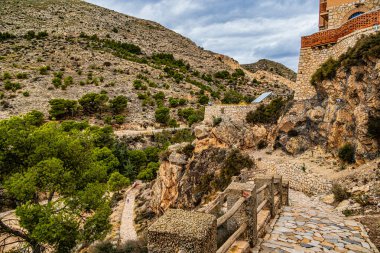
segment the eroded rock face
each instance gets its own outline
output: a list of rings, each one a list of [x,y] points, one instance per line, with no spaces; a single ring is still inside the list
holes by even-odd
[[[199,152],[206,149],[210,147],[227,148],[236,148],[242,150],[252,149],[256,149],[260,141],[264,141],[267,139],[269,131],[266,127],[259,125],[251,125],[241,122],[232,122],[228,121],[226,122],[222,122],[219,126],[211,128],[202,126],[195,128],[195,133],[197,138],[195,151]]]
[[[379,146],[376,140],[368,135],[368,121],[370,116],[379,116],[380,102],[380,88],[379,70],[375,67],[379,65],[379,60],[367,62],[367,66],[353,67],[350,73],[346,73],[343,69],[339,70],[335,79],[324,81],[316,87],[318,95],[318,99],[301,101],[296,101],[291,109],[279,120],[278,124],[271,137],[273,145],[281,146],[286,151],[292,154],[297,154],[316,144],[323,145],[329,150],[335,152],[346,143],[350,143],[356,147],[356,157],[359,162],[361,161],[374,159],[377,155]]]
[[[150,208],[157,214],[161,214],[170,208],[192,209],[197,206],[203,201],[205,196],[214,190],[214,187],[209,188],[212,182],[217,182],[220,178],[221,170],[226,167],[226,162],[229,158],[231,153],[239,151],[224,148],[214,147],[210,147],[193,154],[191,158],[181,153],[181,150],[170,147],[169,150],[168,160],[162,162],[158,172],[158,176],[153,185],[150,203]],[[253,166],[247,169],[253,169]],[[243,165],[245,161],[241,161]],[[241,168],[243,170],[244,164]]]

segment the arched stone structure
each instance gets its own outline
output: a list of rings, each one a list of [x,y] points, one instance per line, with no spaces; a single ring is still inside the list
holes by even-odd
[[[363,5],[359,7],[357,7],[346,13],[346,15],[342,18],[341,23],[342,24],[348,21],[352,15],[356,13],[360,13],[360,12],[364,14],[365,13],[371,10],[367,7]]]

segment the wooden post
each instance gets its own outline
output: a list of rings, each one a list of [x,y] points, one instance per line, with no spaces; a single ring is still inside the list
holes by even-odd
[[[282,180],[282,176],[278,176],[277,178],[279,181],[278,185],[279,199],[279,207],[278,207],[280,210],[283,204],[283,189]]]
[[[258,223],[257,218],[257,198],[256,189],[257,191],[256,185],[255,185],[251,192],[251,193],[250,197],[246,200],[246,204],[245,208],[248,222],[247,223],[247,235],[250,246],[252,248],[256,245],[258,241],[258,237],[257,224]]]
[[[268,200],[270,205],[270,209],[271,217],[274,218],[276,214],[276,209],[274,197],[274,177],[272,177],[268,183]]]

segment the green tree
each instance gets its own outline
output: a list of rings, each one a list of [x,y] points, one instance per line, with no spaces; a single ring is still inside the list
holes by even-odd
[[[77,101],[73,100],[59,99],[53,99],[49,101],[49,103],[51,108],[49,111],[50,116],[53,118],[60,119],[64,119],[66,118],[75,116],[78,110],[78,106]]]
[[[115,173],[112,173],[108,181],[108,187],[111,192],[119,191],[130,184],[130,180],[122,175],[118,172],[113,172]]]
[[[88,93],[83,96],[79,99],[79,103],[82,107],[84,112],[85,113],[89,115],[95,113],[101,113],[105,110],[106,106],[106,103],[109,99],[107,95],[105,94]]]
[[[18,202],[16,214],[20,222],[21,230],[7,224],[5,218],[0,218],[0,234],[16,237],[33,252],[43,252],[46,246],[60,253],[70,252],[79,243],[88,244],[103,238],[110,228],[109,219],[111,212],[109,201],[106,194],[109,172],[114,171],[120,166],[118,160],[107,146],[113,146],[112,136],[109,128],[90,127],[86,125],[78,126],[72,122],[64,127],[56,122],[42,123],[40,113],[34,112],[22,117],[14,117],[7,120],[0,121],[0,182],[4,187],[7,194]],[[47,203],[41,201],[40,196],[47,195]]]
[[[161,107],[157,109],[156,109],[155,113],[155,117],[156,121],[163,124],[167,124],[170,119],[170,109],[166,107]]]
[[[239,104],[244,98],[244,96],[238,92],[234,90],[229,90],[224,94],[224,98],[222,100],[223,103],[228,104]]]
[[[114,114],[118,114],[122,112],[127,108],[128,98],[122,95],[120,95],[109,101],[110,107],[112,111]]]

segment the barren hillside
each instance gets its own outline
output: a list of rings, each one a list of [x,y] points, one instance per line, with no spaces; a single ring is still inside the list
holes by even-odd
[[[241,95],[239,99],[249,101],[266,90],[273,90],[278,94],[291,94],[285,83],[276,83],[263,77],[259,82],[233,68],[218,55],[202,49],[188,39],[154,22],[139,19],[112,11],[78,0],[24,0],[20,1],[6,0],[2,2],[0,25],[1,34],[0,55],[0,119],[36,109],[48,114],[50,100],[59,98],[77,100],[87,93],[93,92],[106,94],[109,99],[122,95],[128,98],[128,108],[122,113],[130,127],[154,124],[154,110],[161,105],[171,107],[170,115],[180,121],[185,121],[176,115],[180,108],[194,107],[198,109],[210,102],[219,103],[227,91],[235,90]],[[100,124],[104,123],[105,112],[90,115]],[[182,99],[182,103],[176,104],[176,100]]]

